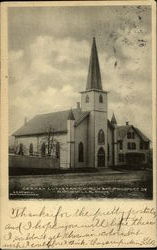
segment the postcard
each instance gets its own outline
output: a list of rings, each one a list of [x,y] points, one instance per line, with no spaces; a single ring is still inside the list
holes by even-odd
[[[1,249],[41,249],[106,248],[153,247],[157,246],[156,217],[156,39],[156,7],[154,1],[85,1],[37,2],[14,2],[2,3],[1,8],[1,147]]]

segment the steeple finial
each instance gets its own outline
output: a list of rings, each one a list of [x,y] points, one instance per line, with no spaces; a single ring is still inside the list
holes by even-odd
[[[111,124],[113,125],[117,125],[117,123],[114,113],[113,114],[111,120]]]
[[[75,118],[72,110],[71,108],[68,115],[68,119],[66,120],[75,120]]]
[[[95,37],[93,37],[93,42],[91,52],[89,67],[88,74],[86,89],[86,90],[95,89],[102,90],[101,76],[100,72],[99,61],[98,57],[96,44]]]

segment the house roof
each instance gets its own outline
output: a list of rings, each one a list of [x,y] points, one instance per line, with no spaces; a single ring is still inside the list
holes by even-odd
[[[141,140],[146,141],[150,141],[148,137],[147,137],[137,128],[132,125],[126,125],[122,126],[118,126],[116,129],[117,131],[117,139],[119,140],[121,140],[126,136],[127,132],[131,129],[129,128],[133,128],[136,133],[138,134],[141,139]]]
[[[64,111],[62,111],[45,114],[38,115],[29,121],[19,129],[15,132],[12,134],[15,136],[20,136],[38,134],[43,134],[51,127],[54,131],[54,133],[63,132],[67,132],[67,121],[69,117],[69,113],[72,111],[66,110]],[[72,110],[76,123],[76,125],[79,120],[79,124],[82,120],[82,117],[84,120],[84,116],[87,117],[87,115],[90,113],[88,112],[83,112],[79,109],[74,109]]]
[[[97,51],[96,43],[95,38],[93,38],[93,42],[91,52],[90,60],[89,65],[88,76],[87,81],[86,90],[96,89],[97,90],[102,90],[101,74],[100,73],[99,61]]]

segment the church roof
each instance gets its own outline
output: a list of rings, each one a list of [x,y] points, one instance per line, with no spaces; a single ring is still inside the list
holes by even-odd
[[[132,125],[126,125],[122,126],[118,126],[116,129],[117,133],[117,138],[118,140],[122,140],[127,134],[127,133],[130,129],[131,128],[135,129],[134,130],[138,135],[141,139],[141,140],[146,141],[150,141],[148,137],[147,137],[137,128]]]
[[[36,134],[44,134],[50,126],[54,130],[54,134],[55,133],[67,132],[67,122],[69,115],[69,110],[64,110],[66,111],[62,111],[45,114],[38,115],[33,118],[24,125],[14,133],[12,134],[15,136],[33,135]],[[81,117],[86,116],[86,118],[89,113],[90,112],[83,112],[79,109],[74,109],[72,110],[74,118],[77,124],[78,121],[81,122]]]
[[[64,110],[66,111],[62,111],[45,114],[38,115],[33,118],[15,132],[14,131],[13,136],[29,136],[34,135],[45,134],[48,129],[51,128],[53,129],[54,133],[66,133],[67,131],[67,121],[69,117],[69,113],[71,113],[71,110]],[[75,127],[79,126],[79,125],[83,120],[87,118],[90,113],[91,112],[83,112],[79,109],[73,109],[72,112],[73,113],[73,117],[75,120]],[[111,129],[113,129],[113,127],[110,121],[108,119],[108,127]]]
[[[91,52],[90,60],[89,65],[88,76],[87,81],[86,90],[96,89],[98,90],[102,90],[101,76],[100,71],[98,55],[97,50],[95,38],[93,38],[93,42]]]

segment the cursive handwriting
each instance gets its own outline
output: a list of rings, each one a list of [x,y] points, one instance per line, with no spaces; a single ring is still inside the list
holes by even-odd
[[[155,233],[153,238],[153,228],[155,228],[156,218],[156,212],[154,208],[146,206],[142,209],[123,209],[120,207],[114,207],[111,209],[104,209],[100,208],[88,210],[85,206],[70,211],[61,206],[49,208],[45,206],[36,208],[36,211],[27,209],[27,205],[23,207],[13,207],[10,211],[9,219],[4,228],[3,243],[3,248],[13,248],[17,249],[24,248],[52,248],[56,247],[60,248],[67,247],[98,247],[111,246],[115,247],[120,246],[155,246]],[[152,232],[152,233],[146,237],[145,232]]]

